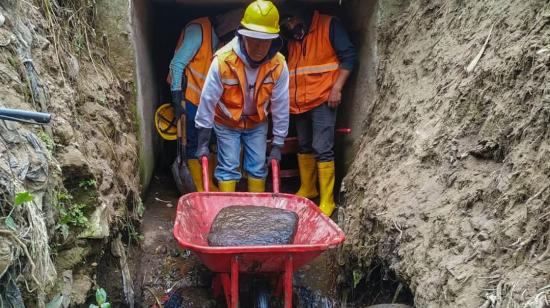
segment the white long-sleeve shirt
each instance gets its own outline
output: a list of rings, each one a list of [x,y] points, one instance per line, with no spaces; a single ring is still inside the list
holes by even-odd
[[[289,119],[289,95],[288,91],[289,85],[289,72],[285,62],[284,67],[280,75],[279,79],[275,81],[270,102],[271,102],[271,116],[273,123],[273,144],[284,145],[284,139],[288,133]],[[211,65],[204,84],[197,113],[195,120],[196,127],[201,128],[212,128],[214,123],[215,110],[223,92],[223,86],[220,75],[218,62],[215,58]],[[238,40],[240,38],[236,38],[229,44],[232,44],[233,49],[245,65],[245,71],[247,83],[244,88],[251,90],[246,91],[244,99],[243,115],[252,115],[257,113],[257,108],[253,100],[254,91],[253,90],[255,84],[259,68],[252,68],[248,63],[240,47]]]

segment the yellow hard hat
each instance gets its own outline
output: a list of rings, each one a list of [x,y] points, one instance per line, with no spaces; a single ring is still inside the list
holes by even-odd
[[[155,113],[155,126],[159,134],[163,139],[167,140],[172,141],[177,139],[177,124],[174,113],[173,107],[168,102],[158,107]]]
[[[279,25],[279,14],[278,10],[274,4],[270,1],[262,0],[256,0],[251,3],[246,9],[244,13],[243,19],[241,21],[241,25],[247,29],[255,31],[260,32],[271,34],[278,34],[280,30]]]

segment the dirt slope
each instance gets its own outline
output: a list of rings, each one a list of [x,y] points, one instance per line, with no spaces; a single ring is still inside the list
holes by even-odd
[[[377,257],[410,283],[417,307],[510,307],[524,304],[528,307],[543,307],[544,296],[548,298],[550,279],[550,35],[550,2],[543,0],[511,1],[417,0],[402,4],[402,10],[386,18],[383,13],[378,30],[378,49],[377,100],[370,103],[369,113],[359,150],[345,180],[347,203],[344,216],[348,239],[345,250],[366,267]],[[483,49],[483,54],[470,73],[467,68]]]
[[[93,31],[93,6],[88,6],[89,2],[24,1],[6,0],[0,2],[0,12],[5,21],[0,27],[0,106],[5,107],[48,112],[52,114],[52,124],[42,127],[7,122],[0,132],[0,193],[3,217],[13,208],[13,196],[20,191],[28,191],[35,196],[34,204],[25,205],[36,211],[34,216],[45,229],[40,235],[45,244],[40,251],[34,251],[33,222],[24,208],[16,208],[13,215],[18,226],[13,232],[30,248],[35,263],[55,264],[55,270],[48,268],[49,272],[57,273],[57,282],[65,285],[72,304],[83,303],[93,283],[95,268],[89,264],[100,262],[102,247],[108,247],[109,238],[124,229],[133,218],[139,204],[139,183],[137,167],[137,142],[132,111],[132,80],[120,78],[111,67],[106,49],[98,45],[100,34]],[[31,307],[48,302],[62,287],[53,287],[54,280],[38,277],[45,290],[27,294],[27,305]],[[14,274],[18,274],[20,264],[25,268],[25,279],[30,282],[29,261],[19,250],[20,263],[13,259]],[[29,174],[41,171],[44,178],[38,185],[35,178],[21,176],[23,170]],[[25,140],[34,140],[31,147]],[[6,226],[2,216],[1,229]]]

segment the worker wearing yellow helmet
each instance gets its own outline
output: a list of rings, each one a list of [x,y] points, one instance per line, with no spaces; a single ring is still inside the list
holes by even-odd
[[[273,140],[269,160],[273,159],[280,160],[282,147],[288,130],[289,116],[289,100],[288,87],[289,73],[284,57],[278,52],[282,44],[279,34],[279,13],[273,2],[257,0],[251,3],[246,9],[236,36],[231,42],[217,52],[206,77],[195,122],[199,130],[198,145],[196,156],[200,158],[209,154],[208,145],[212,128],[215,132],[218,146],[218,162],[215,173],[221,191],[235,191],[236,184],[242,177],[239,169],[241,145],[244,151],[243,168],[248,174],[248,190],[252,192],[261,192],[265,190],[265,179],[267,175],[266,150],[268,125],[267,120],[270,113],[273,123],[272,128]]]

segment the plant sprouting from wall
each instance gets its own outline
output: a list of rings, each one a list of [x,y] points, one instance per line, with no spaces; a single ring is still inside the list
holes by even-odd
[[[90,303],[89,308],[111,308],[111,304],[108,302],[107,301],[107,295],[106,291],[102,288],[98,288],[96,292],[96,304],[91,304]]]
[[[59,213],[59,216],[57,224],[57,229],[59,229],[64,239],[66,239],[69,235],[69,227],[79,228],[83,228],[87,226],[88,220],[85,213],[88,207],[88,205],[81,203],[74,203],[72,195],[62,192],[58,192],[56,196],[56,201],[55,205]]]

